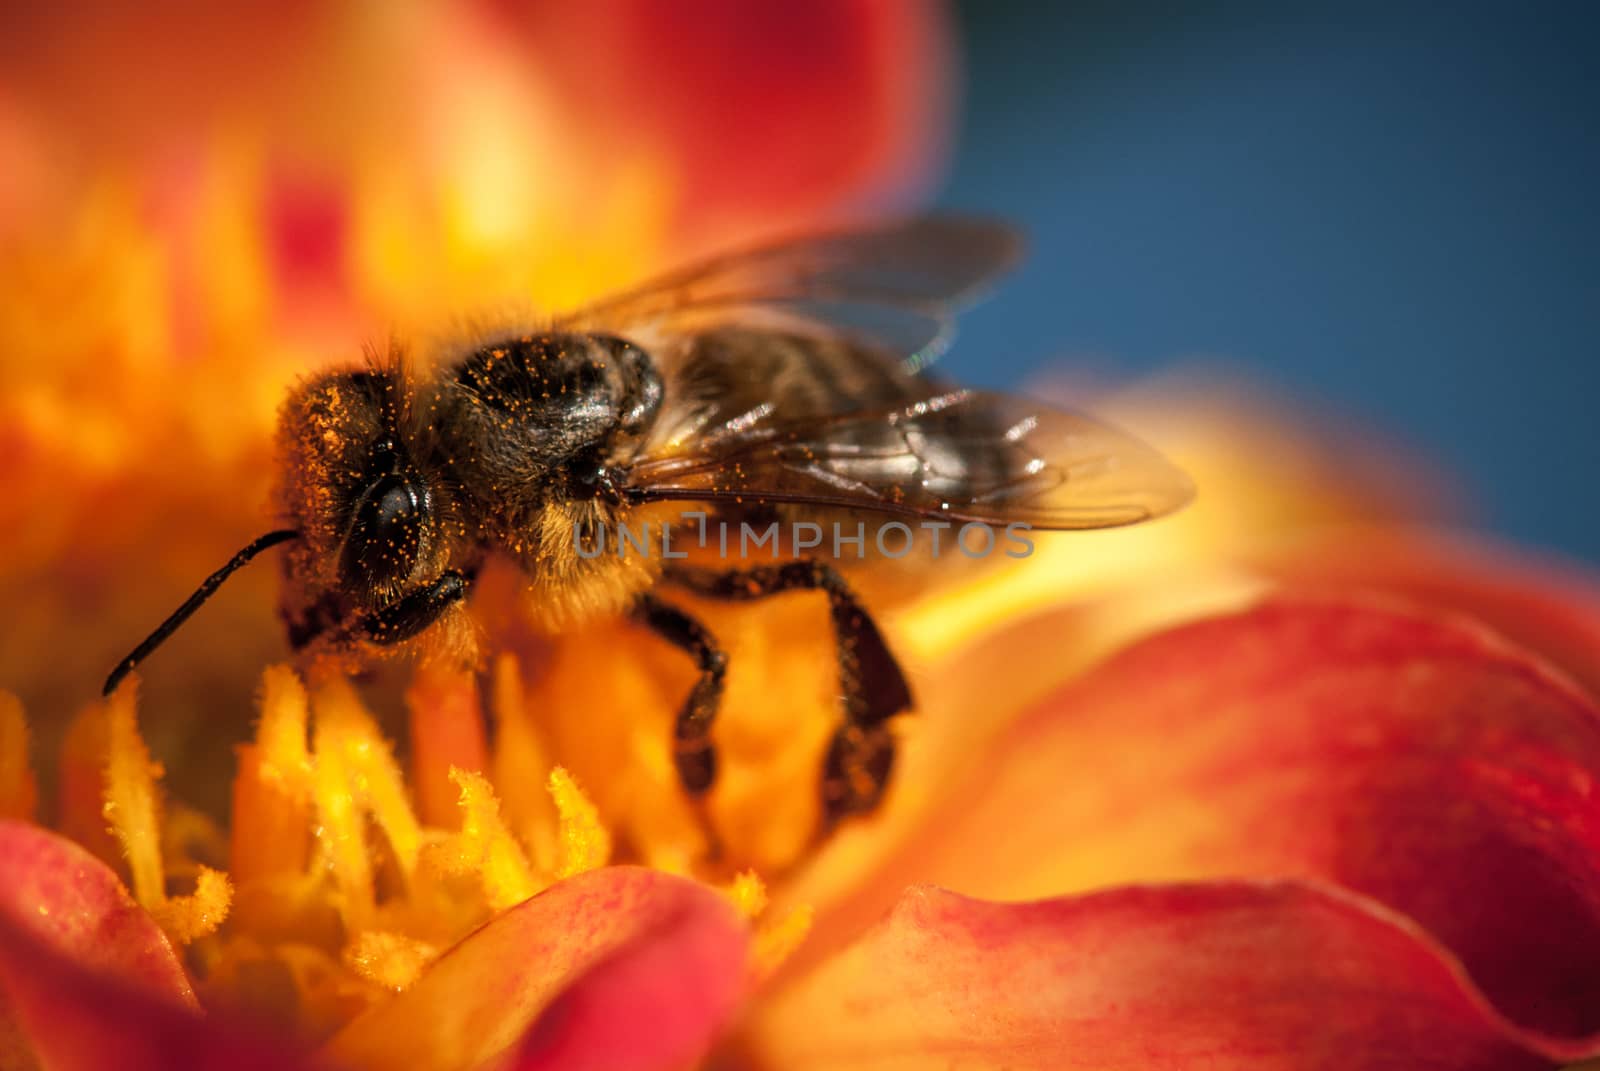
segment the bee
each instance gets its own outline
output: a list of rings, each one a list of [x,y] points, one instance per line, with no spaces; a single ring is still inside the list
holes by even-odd
[[[683,791],[701,800],[717,779],[713,735],[728,661],[715,635],[669,596],[674,591],[716,600],[751,601],[803,589],[826,597],[837,651],[840,718],[820,771],[823,825],[873,810],[890,778],[896,749],[889,721],[914,706],[910,686],[881,632],[834,561],[818,553],[758,564],[691,564],[671,555],[591,553],[598,535],[653,517],[671,530],[710,515],[725,523],[864,517],[869,528],[914,520],[1084,530],[1137,523],[1176,509],[1192,495],[1189,480],[1158,453],[1117,429],[1036,401],[950,386],[925,370],[950,343],[953,314],[1018,260],[1020,241],[1010,227],[986,220],[928,216],[872,229],[793,239],[702,262],[528,330],[485,330],[466,340],[409,354],[396,345],[362,365],[325,372],[298,385],[280,411],[278,507],[287,523],[243,548],[111,672],[107,695],[235,571],[270,547],[288,543],[281,609],[293,649],[375,654],[463,624],[467,597],[486,558],[505,555],[521,568],[532,613],[550,630],[624,613],[688,655],[699,674],[675,718],[672,753]]]

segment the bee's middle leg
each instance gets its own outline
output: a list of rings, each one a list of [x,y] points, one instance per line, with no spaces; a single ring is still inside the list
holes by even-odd
[[[888,719],[912,707],[912,696],[902,671],[876,624],[837,571],[824,563],[803,560],[726,572],[689,567],[669,568],[663,579],[699,596],[734,601],[751,601],[790,591],[819,590],[827,595],[835,635],[845,720],[833,737],[825,759],[821,787],[823,800],[822,831],[826,832],[844,818],[873,811],[881,799],[893,767],[896,747]]]
[[[716,755],[710,732],[719,709],[724,687],[726,656],[709,630],[686,612],[646,593],[635,603],[634,618],[693,658],[700,675],[681,708],[674,726],[674,761],[680,782],[690,797],[701,798],[712,787],[716,773]]]

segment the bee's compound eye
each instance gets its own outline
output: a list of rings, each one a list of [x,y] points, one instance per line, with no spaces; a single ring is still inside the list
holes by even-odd
[[[429,520],[429,503],[426,495],[417,485],[399,474],[389,474],[372,483],[357,500],[341,557],[341,571],[345,582],[368,588],[390,586],[407,578],[417,562],[425,527]]]
[[[392,486],[386,488],[376,502],[374,510],[374,524],[381,528],[405,523],[405,518],[420,506],[416,492],[410,485],[403,482],[395,482]]]

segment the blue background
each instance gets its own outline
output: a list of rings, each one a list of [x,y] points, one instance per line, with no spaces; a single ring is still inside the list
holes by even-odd
[[[1352,415],[1412,444],[1463,482],[1483,527],[1600,563],[1600,359],[1600,107],[1600,4],[1405,5],[1328,10],[1192,4],[1177,15],[1121,5],[1012,5],[989,2],[960,7],[966,109],[943,204],[1000,213],[1022,222],[1033,246],[1027,268],[967,317],[945,370],[977,385],[1010,386],[1070,355],[1093,355],[1096,367],[1131,377],[1195,356],[1220,357],[1314,406]]]

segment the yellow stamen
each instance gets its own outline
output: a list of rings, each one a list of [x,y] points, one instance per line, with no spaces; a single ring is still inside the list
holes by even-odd
[[[318,819],[316,834],[339,893],[341,914],[348,930],[359,931],[371,926],[375,903],[372,874],[365,836],[365,814],[358,806],[353,784],[355,774],[349,767],[336,719],[323,719],[319,706],[319,716],[313,735],[314,761],[313,793]]]
[[[311,765],[307,739],[308,711],[305,689],[298,676],[288,665],[275,665],[263,673],[260,703],[261,718],[257,729],[256,744],[261,756],[262,774],[280,785],[285,796],[302,802],[309,798],[311,787]]]
[[[526,899],[540,890],[526,856],[503,822],[493,788],[481,774],[452,768],[450,778],[459,789],[462,832],[460,837],[463,868],[478,871],[489,907],[497,913]]]
[[[401,771],[375,720],[345,679],[328,679],[309,694],[291,669],[275,666],[264,673],[255,741],[239,749],[231,848],[240,889],[236,898],[227,875],[197,864],[216,850],[209,825],[185,817],[180,806],[163,807],[157,767],[138,734],[133,683],[81,718],[73,745],[81,755],[100,754],[105,776],[104,813],[128,863],[136,896],[174,941],[186,944],[212,932],[236,908],[219,940],[203,943],[190,961],[218,1005],[277,1010],[307,1039],[318,1038],[418,977],[441,952],[495,914],[509,909],[557,881],[608,864],[614,840],[595,803],[565,767],[547,765],[543,740],[526,710],[517,662],[505,655],[495,665],[493,698],[498,727],[493,750],[486,746],[474,678],[440,669],[425,670],[408,691],[417,778],[451,757],[464,755],[499,777],[452,763],[445,771],[455,796],[450,817],[414,810]],[[758,979],[770,975],[804,938],[812,923],[808,906],[774,918],[766,885],[753,869],[736,875],[722,890],[752,927],[751,971]],[[668,833],[660,843],[640,845],[647,863],[679,858],[683,874],[695,872],[697,828],[686,834],[687,805],[678,815],[637,826]],[[0,697],[0,740],[24,733],[20,711]],[[667,763],[658,770],[662,796],[677,793],[675,773]],[[168,896],[167,884],[195,879],[191,896]],[[548,768],[544,793],[527,777]],[[644,804],[627,798],[621,805],[630,815]]]
[[[341,778],[358,806],[364,805],[386,837],[407,880],[414,873],[421,841],[420,825],[410,806],[402,774],[375,722],[346,680],[336,678],[323,686],[316,695],[316,758],[319,769],[337,749]]]
[[[384,987],[399,992],[412,984],[421,972],[438,954],[438,949],[432,944],[390,931],[367,931],[358,935],[346,951],[344,961],[358,975]]]
[[[610,833],[600,821],[597,810],[565,769],[558,766],[552,770],[547,786],[559,813],[561,854],[556,876],[561,879],[603,866],[609,859],[612,845]]]
[[[22,706],[18,698],[10,692],[0,691],[0,817],[30,820],[34,818],[37,801],[37,787],[29,761],[29,734]]]
[[[494,782],[498,786],[507,822],[531,851],[533,864],[543,873],[553,873],[557,864],[557,814],[551,797],[528,772],[550,769],[553,765],[524,704],[524,695],[519,666],[514,656],[502,653],[494,663],[493,695],[496,735],[492,766]]]
[[[214,932],[226,918],[233,896],[227,875],[206,867],[198,867],[195,893],[185,896],[168,897],[161,848],[161,804],[157,782],[162,775],[161,766],[153,762],[138,732],[135,713],[136,688],[130,680],[108,699],[108,759],[106,768],[104,815],[122,846],[130,871],[135,896],[172,940],[183,945]]]
[[[202,865],[198,870],[194,894],[185,896],[170,897],[150,909],[156,921],[172,940],[180,944],[187,944],[216,931],[228,916],[232,901],[232,886],[226,874]]]
[[[165,882],[161,861],[156,780],[163,774],[160,766],[152,761],[137,730],[135,713],[136,683],[129,680],[107,700],[109,738],[103,812],[121,846],[130,871],[135,898],[149,911],[165,903]]]
[[[726,892],[740,913],[748,920],[754,920],[760,916],[768,904],[768,895],[763,880],[753,871],[744,871],[737,875]]]
[[[238,770],[234,783],[231,845],[231,866],[234,877],[241,883],[303,872],[308,856],[313,778],[307,743],[307,703],[304,689],[295,673],[286,666],[271,666],[264,674],[260,701],[261,715],[255,743],[238,748]]]
[[[752,923],[754,930],[751,957],[752,967],[758,979],[767,977],[791,954],[809,932],[814,913],[810,905],[800,905],[778,919],[764,918],[769,899],[765,884],[755,872],[747,870],[739,873],[723,891],[743,917]]]
[[[84,846],[103,861],[115,865],[122,860],[122,849],[108,828],[104,813],[105,777],[109,752],[107,707],[104,702],[93,702],[84,707],[73,720],[64,737],[60,753],[58,801],[61,831],[69,838]]]

